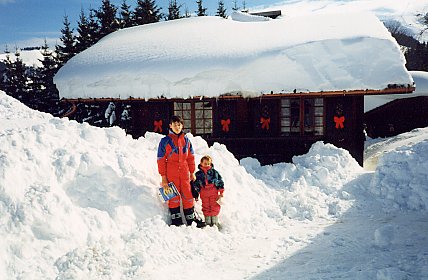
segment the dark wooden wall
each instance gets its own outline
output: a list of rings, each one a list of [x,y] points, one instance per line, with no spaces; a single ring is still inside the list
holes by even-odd
[[[418,97],[399,99],[392,101],[384,105],[374,109],[364,114],[364,120],[368,136],[373,138],[394,136],[409,131],[416,128],[427,127],[428,125],[428,97],[421,96]]]
[[[364,132],[363,116],[364,112],[364,96],[352,96],[350,97],[334,97],[326,98],[326,116],[325,120],[326,124],[326,134],[325,141],[334,145],[348,150],[362,167],[363,162],[364,144],[365,139]],[[333,117],[341,117],[345,117],[342,125],[337,125]]]
[[[255,157],[263,164],[271,164],[279,162],[290,162],[293,156],[307,153],[312,144],[318,141],[323,141],[347,149],[356,160],[362,165],[364,144],[363,125],[364,96],[341,96],[339,97],[316,97],[323,98],[323,133],[308,132],[305,128],[296,133],[292,131],[288,132],[281,131],[281,97],[276,97],[247,99],[243,98],[205,99],[211,102],[212,110],[212,133],[201,135],[210,145],[216,142],[224,144],[239,159],[246,157]],[[135,138],[142,136],[148,131],[167,134],[169,129],[169,119],[174,113],[174,100],[163,99],[151,101],[134,100],[127,103],[131,104],[131,129],[126,131]],[[292,97],[303,105],[306,96]],[[227,132],[222,124],[226,119],[229,123]],[[339,125],[335,122],[335,118],[345,118]],[[304,111],[301,106],[299,117],[303,117]],[[201,100],[186,101],[176,100],[180,102],[197,102]],[[265,119],[269,119],[268,123],[262,124]],[[303,126],[302,118],[299,126]]]

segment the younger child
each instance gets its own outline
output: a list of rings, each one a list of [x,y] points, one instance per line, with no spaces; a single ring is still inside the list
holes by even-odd
[[[202,211],[205,217],[205,223],[211,226],[215,225],[219,226],[218,219],[219,212],[221,207],[219,203],[219,199],[223,197],[224,187],[224,183],[221,176],[218,171],[214,169],[212,162],[212,158],[206,155],[201,158],[200,163],[198,166],[199,169],[196,173],[196,179],[193,183],[195,189],[200,195],[202,202]],[[197,199],[197,193],[195,198]]]

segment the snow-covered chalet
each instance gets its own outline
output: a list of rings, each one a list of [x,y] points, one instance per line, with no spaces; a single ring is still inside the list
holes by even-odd
[[[54,80],[64,101],[70,102],[71,111],[66,115],[72,119],[74,113],[89,104],[97,104],[105,113],[105,118],[112,124],[122,125],[122,121],[126,120],[127,132],[137,138],[148,132],[167,133],[169,118],[177,114],[184,118],[186,130],[207,140],[210,144],[216,142],[223,143],[237,158],[254,157],[266,164],[291,160],[293,156],[305,153],[315,141],[324,141],[346,149],[362,164],[364,144],[363,121],[365,95],[377,95],[411,93],[414,89],[413,79],[404,66],[405,61],[397,43],[378,18],[371,14],[315,14],[310,17],[281,16],[275,19],[236,13],[228,19],[216,17],[195,17],[128,28],[110,34],[93,46],[72,58],[57,74]]]

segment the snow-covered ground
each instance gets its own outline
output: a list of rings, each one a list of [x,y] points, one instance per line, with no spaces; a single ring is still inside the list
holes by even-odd
[[[0,237],[0,275],[5,279],[193,279],[200,276],[206,279],[363,279],[427,279],[428,271],[428,186],[427,182],[428,128],[412,131],[413,138],[396,149],[388,144],[396,141],[373,142],[377,150],[388,150],[380,159],[374,171],[367,171],[360,167],[347,151],[320,142],[313,145],[308,154],[294,158],[293,162],[261,167],[255,159],[248,158],[238,162],[225,146],[216,144],[211,147],[200,137],[191,137],[198,161],[203,154],[211,155],[217,168],[224,177],[226,190],[220,217],[224,229],[187,227],[168,227],[167,206],[161,202],[156,192],[160,182],[156,164],[156,152],[160,134],[148,133],[136,141],[118,128],[97,128],[30,110],[0,91]],[[375,149],[368,145],[367,151]]]

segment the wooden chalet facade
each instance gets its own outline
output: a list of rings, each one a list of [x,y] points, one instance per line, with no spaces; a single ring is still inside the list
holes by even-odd
[[[388,31],[374,14],[347,14],[306,16],[262,21],[257,17],[239,14],[227,19],[216,17],[196,17],[141,26],[117,31],[69,60],[55,75],[54,80],[62,97],[73,104],[73,110],[66,116],[100,126],[117,125],[137,139],[147,132],[168,133],[169,118],[173,115],[183,116],[185,130],[203,138],[210,144],[217,142],[224,144],[237,158],[250,157],[256,158],[263,164],[291,161],[293,156],[306,153],[314,142],[322,141],[344,148],[362,165],[364,144],[364,95],[411,93],[413,81],[404,66],[399,47]],[[80,110],[94,110],[96,117],[83,119]],[[275,11],[262,16],[279,17],[279,11]],[[322,32],[314,31],[313,26],[317,26]],[[109,116],[113,109],[116,119]],[[366,24],[359,24],[363,20]]]
[[[120,108],[129,108],[130,124],[127,132],[135,138],[142,136],[148,131],[164,134],[168,133],[169,118],[174,114],[183,117],[186,131],[203,138],[210,144],[217,142],[224,144],[239,159],[246,157],[255,157],[263,164],[270,164],[280,162],[289,162],[294,155],[300,155],[306,153],[314,142],[322,141],[347,149],[356,160],[362,165],[364,144],[363,123],[364,105],[364,95],[373,94],[405,93],[413,91],[413,87],[404,87],[383,90],[347,91],[308,93],[268,94],[250,98],[245,98],[238,95],[227,95],[216,98],[196,97],[192,99],[153,99],[149,100],[137,99],[68,99],[73,105],[74,109],[66,115],[71,118],[80,104],[90,103],[97,104],[105,110],[112,101],[115,105],[117,117],[123,113]],[[116,123],[121,126],[120,122]]]
[[[364,121],[367,133],[371,138],[384,137],[389,137],[410,131],[415,128],[428,127],[428,96],[418,96],[416,97],[397,99],[386,104],[369,111],[364,114]]]

